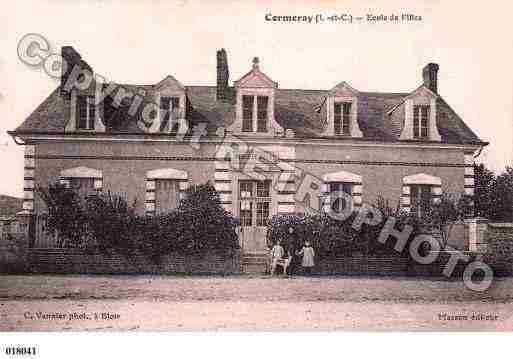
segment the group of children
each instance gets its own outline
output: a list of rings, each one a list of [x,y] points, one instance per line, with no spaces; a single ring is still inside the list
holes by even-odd
[[[283,269],[283,274],[291,274],[293,269],[294,263],[294,255],[298,256],[302,256],[301,265],[303,269],[303,273],[308,275],[311,274],[312,269],[314,266],[314,262],[315,252],[311,245],[310,241],[306,240],[301,250],[294,253],[293,248],[289,248],[285,258],[285,251],[279,240],[274,244],[271,250],[270,254],[271,268],[271,276],[275,273],[277,266],[281,266]],[[287,269],[290,271],[287,273]]]

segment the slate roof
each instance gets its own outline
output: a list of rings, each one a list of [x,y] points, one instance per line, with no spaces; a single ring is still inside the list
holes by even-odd
[[[277,88],[275,95],[275,119],[285,129],[292,128],[298,138],[321,138],[322,129],[326,120],[326,106],[325,99],[330,90],[316,90],[282,89]],[[398,141],[404,122],[404,99],[411,93],[358,92],[358,122],[364,138],[382,141]],[[186,118],[193,124],[206,122],[208,131],[213,131],[220,126],[228,127],[235,120],[234,89],[229,87],[229,102],[216,101],[216,86],[186,86],[187,102]],[[65,102],[61,96],[59,88],[56,88],[12,134],[17,134],[38,132],[63,133],[66,125],[66,117],[64,113]],[[459,144],[484,144],[440,96],[437,100],[437,126],[443,142]],[[128,133],[142,132],[136,124],[136,119],[142,116],[140,112],[133,118],[127,120],[127,105],[124,109],[107,112],[114,123],[113,132]],[[153,85],[120,85],[129,90],[136,91],[145,90],[147,102],[152,95]],[[106,98],[106,108],[112,99]],[[391,115],[387,113],[395,107]]]

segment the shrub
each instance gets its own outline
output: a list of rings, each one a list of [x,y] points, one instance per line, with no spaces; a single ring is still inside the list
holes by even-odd
[[[513,234],[511,233],[488,231],[486,235],[487,247],[486,253],[484,254],[483,261],[493,267],[495,275],[513,275]]]
[[[342,221],[334,219],[325,214],[311,215],[276,215],[271,218],[268,225],[268,234],[267,241],[269,246],[273,245],[277,240],[281,241],[286,250],[291,248],[293,249],[301,247],[305,240],[309,240],[314,248],[318,258],[325,258],[343,256],[350,256],[357,253],[370,254],[370,245],[372,241],[377,242],[380,227],[377,231],[374,227],[364,225],[359,233],[352,227],[356,214],[356,212],[348,218]],[[370,233],[376,233],[374,237]]]
[[[181,253],[188,254],[200,255],[212,252],[223,255],[232,256],[239,247],[236,231],[236,221],[234,217],[222,207],[219,196],[212,184],[208,182],[206,184],[191,186],[186,192],[185,198],[181,200],[176,216],[172,218],[172,223],[178,227],[174,229],[175,237],[173,246],[176,251]]]
[[[78,193],[70,189],[59,183],[55,183],[46,188],[38,187],[36,191],[46,205],[48,213],[46,231],[51,234],[58,233],[58,243],[59,247],[78,247],[82,245],[84,238],[86,238],[88,230],[87,225],[87,216],[84,209],[84,204]]]
[[[106,194],[99,194],[87,197],[86,202],[86,213],[85,215],[88,229],[95,241],[97,248],[103,252],[111,250],[119,251],[129,254],[135,249],[133,230],[136,219],[135,208],[135,202],[130,207],[125,198],[118,195],[114,195],[109,192]]]
[[[209,253],[232,256],[238,248],[238,239],[235,231],[237,222],[221,205],[219,197],[213,186],[208,184],[193,186],[187,190],[185,199],[181,200],[177,209],[168,213],[155,216],[138,216],[135,211],[135,202],[130,206],[122,196],[109,193],[92,195],[83,200],[74,191],[59,184],[51,185],[48,190],[41,190],[42,197],[49,208],[47,230],[52,232],[57,231],[60,237],[66,240],[66,247],[93,247],[103,252],[115,251],[127,256],[140,251],[157,262],[163,255],[173,252],[185,255],[203,255]]]
[[[496,232],[488,230],[486,236],[487,246],[486,255],[491,261],[496,262],[509,262],[513,264],[513,234],[509,233],[501,232]]]
[[[268,224],[267,240],[269,247],[273,244],[280,239],[285,249],[300,247],[306,239],[311,241],[318,258],[342,257],[360,254],[369,256],[378,255],[409,256],[408,246],[416,234],[423,233],[424,222],[414,215],[404,212],[398,207],[392,208],[387,200],[379,197],[375,206],[383,215],[382,221],[375,225],[363,224],[360,230],[356,230],[353,225],[358,212],[355,212],[345,220],[337,220],[324,213],[313,215],[276,215],[271,218]],[[396,219],[395,226],[396,230],[403,230],[406,225],[413,226],[413,231],[405,246],[405,250],[399,253],[394,248],[396,240],[391,238],[384,243],[377,241],[385,223],[391,217]]]

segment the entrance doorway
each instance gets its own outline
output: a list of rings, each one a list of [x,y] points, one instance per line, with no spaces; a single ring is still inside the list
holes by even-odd
[[[243,253],[253,253],[262,252],[267,249],[266,236],[267,230],[266,225],[270,215],[271,199],[271,180],[260,181],[250,180],[239,180],[238,206],[241,226],[241,242]]]

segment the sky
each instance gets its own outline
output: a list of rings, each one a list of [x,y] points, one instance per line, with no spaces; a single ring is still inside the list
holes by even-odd
[[[170,74],[186,85],[214,85],[216,80],[216,50],[223,48],[227,50],[231,83],[250,71],[253,56],[260,57],[260,68],[283,88],[329,89],[344,80],[359,91],[410,92],[422,83],[421,69],[429,62],[439,63],[439,93],[477,134],[482,140],[490,142],[478,159],[496,172],[513,163],[513,40],[509,1],[495,2],[493,6],[481,2],[401,1],[241,1],[213,0],[203,3],[196,1],[69,1],[59,0],[21,1],[4,4],[0,17],[0,156],[3,174],[0,184],[0,194],[23,196],[23,148],[15,144],[6,131],[15,129],[58,85],[57,80],[51,78],[40,68],[30,68],[17,58],[17,44],[26,33],[38,33],[47,39],[53,52],[59,52],[61,46],[72,45],[93,68],[95,72],[119,83],[154,84]],[[402,14],[414,14],[422,17],[422,21],[400,22],[352,22],[297,23],[265,21],[266,15],[329,15],[351,14],[355,16]]]

